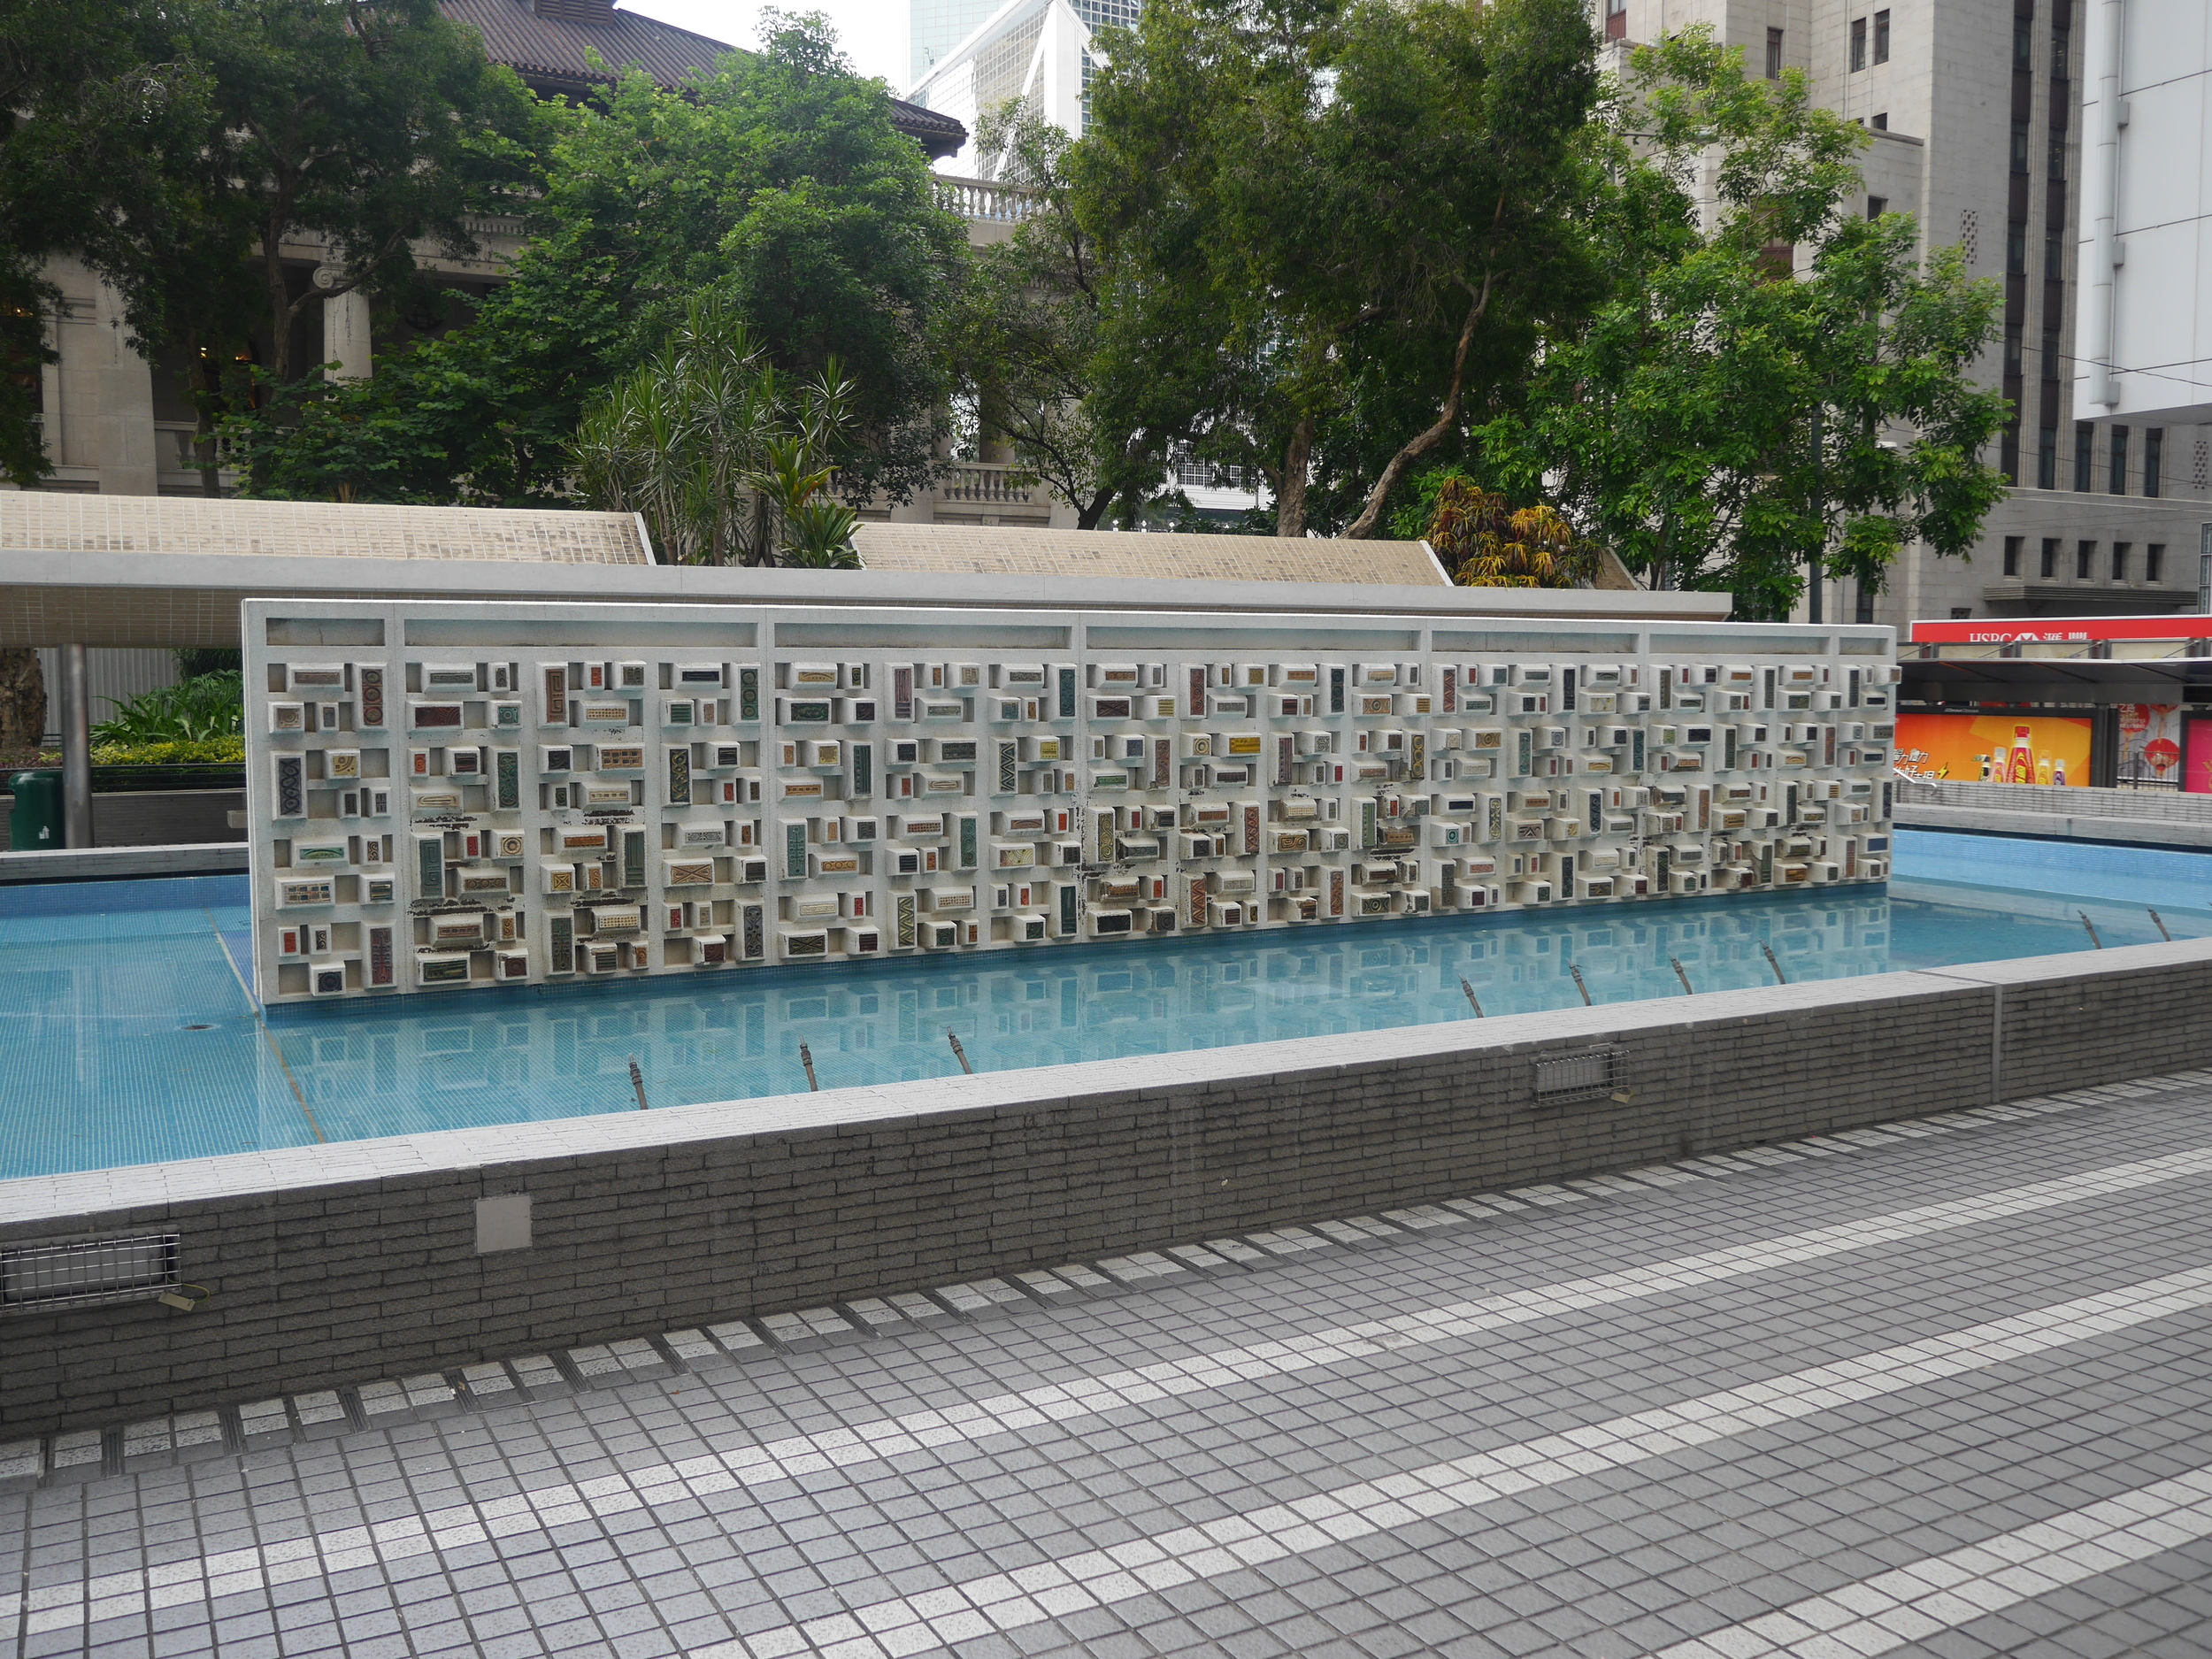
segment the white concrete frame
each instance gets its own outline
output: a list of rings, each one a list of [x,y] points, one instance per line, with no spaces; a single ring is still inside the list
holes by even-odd
[[[1889,630],[1390,616],[880,609],[248,600],[244,606],[256,987],[265,1002],[728,969],[732,967],[1263,927],[1885,878],[1894,641]]]

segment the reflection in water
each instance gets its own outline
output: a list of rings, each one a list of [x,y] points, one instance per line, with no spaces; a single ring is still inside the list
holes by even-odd
[[[1599,1003],[1683,995],[1675,961],[1699,993],[1773,984],[1764,943],[1793,982],[1854,977],[1904,968],[2079,949],[2086,943],[2072,901],[1951,884],[1895,882],[1890,894],[1870,889],[1501,916],[1224,939],[1200,937],[1054,950],[1033,956],[938,958],[516,994],[508,997],[281,1010],[270,1018],[286,1057],[333,1139],[634,1109],[626,1067],[639,1059],[655,1106],[804,1091],[797,1045],[807,1042],[825,1088],[956,1074],[946,1033],[956,1032],[978,1071],[1021,1068],[1470,1018],[1463,978],[1491,1016],[1579,1005],[1571,962]],[[2141,910],[2085,901],[2109,944],[2157,936]]]
[[[1682,996],[1672,958],[1700,993],[1771,984],[1763,944],[1797,982],[2085,949],[2084,910],[2108,947],[2158,939],[2144,903],[2157,902],[2176,937],[2212,933],[2212,859],[1901,835],[1910,878],[1870,887],[1286,931],[793,970],[288,1008],[257,1018],[219,940],[245,943],[242,878],[0,889],[0,1179],[336,1141],[636,1110],[626,1067],[636,1057],[655,1107],[803,1091],[803,1041],[826,1087],[957,1075],[946,1033],[955,1031],[979,1071],[1002,1070],[1470,1018],[1463,977],[1492,1016],[1580,1005],[1571,963],[1600,1003]],[[2006,889],[1955,879],[2002,872],[2021,884]]]

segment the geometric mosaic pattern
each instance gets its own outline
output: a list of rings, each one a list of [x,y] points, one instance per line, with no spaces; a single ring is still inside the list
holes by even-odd
[[[1489,638],[1407,618],[1325,629],[1309,618],[1119,618],[1054,627],[972,612],[921,623],[780,609],[757,625],[725,607],[387,606],[249,602],[250,798],[254,818],[257,985],[265,1001],[524,984],[1184,933],[1386,921],[1441,911],[1547,908],[1886,879],[1894,670],[1885,634],[1843,639],[1825,629],[1755,628],[1737,635],[1654,623],[1634,635],[1532,621]]]

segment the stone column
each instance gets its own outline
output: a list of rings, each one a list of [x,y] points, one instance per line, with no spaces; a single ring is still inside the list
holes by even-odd
[[[339,365],[328,376],[335,380],[358,380],[370,378],[373,373],[371,311],[366,296],[357,288],[334,296],[326,295],[322,303],[324,361]],[[318,290],[326,290],[342,278],[333,267],[318,267],[313,279]]]
[[[151,495],[158,493],[151,365],[128,344],[129,332],[122,295],[103,280],[96,287],[91,373],[96,404],[88,459],[98,469],[100,493]]]
[[[86,648],[80,643],[61,646],[58,651],[60,687],[60,730],[63,755],[64,845],[73,849],[94,845],[88,733],[89,696]]]

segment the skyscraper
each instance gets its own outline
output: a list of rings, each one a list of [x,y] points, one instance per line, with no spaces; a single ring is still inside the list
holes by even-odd
[[[1914,214],[1922,249],[1960,245],[1971,275],[2002,283],[2001,329],[1974,372],[2013,402],[2016,417],[1985,459],[2014,480],[2015,492],[1992,512],[1970,561],[1939,558],[1923,546],[1906,549],[1879,595],[1830,581],[1822,595],[1824,618],[1902,624],[1916,618],[2162,612],[2197,609],[2197,525],[2212,488],[2207,472],[2205,408],[2181,409],[2156,427],[2119,420],[2085,396],[2075,369],[2078,247],[2085,244],[2083,109],[2082,37],[2121,0],[1592,0],[1617,67],[1629,46],[1706,23],[1722,43],[1740,48],[1753,73],[1807,72],[1816,104],[1859,121],[1870,134],[1855,211]],[[2169,17],[2171,50],[2154,60],[2203,65],[2207,35],[2201,0],[2141,0],[2140,11]],[[2179,188],[2190,204],[2164,216],[2201,214],[2201,157],[2177,176],[2173,156],[2145,156],[2135,200],[2147,213],[2152,190]],[[2147,307],[2146,322],[2173,307]]]
[[[1000,0],[910,0],[909,86],[917,86],[966,37],[990,17]]]
[[[924,107],[958,119],[973,133],[983,118],[1018,100],[1031,100],[1047,119],[1078,136],[1087,124],[1087,86],[1097,64],[1093,34],[1107,27],[1133,26],[1138,13],[1138,0],[1003,0],[994,8],[987,0],[912,0],[915,79],[907,97]],[[992,162],[970,150],[954,160],[956,169],[988,176]],[[962,20],[975,21],[939,51],[935,42]],[[924,65],[925,43],[934,56]]]

